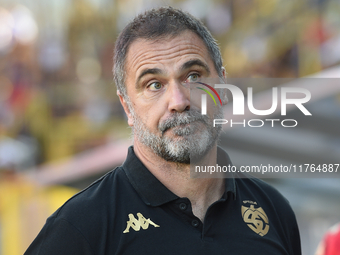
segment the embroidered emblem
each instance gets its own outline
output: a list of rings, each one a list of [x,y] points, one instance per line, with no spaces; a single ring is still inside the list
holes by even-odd
[[[127,226],[123,233],[128,233],[130,229],[130,226],[133,230],[137,231],[141,230],[139,229],[141,228],[145,230],[148,229],[149,225],[151,225],[155,227],[160,227],[160,226],[151,221],[149,217],[149,219],[146,219],[141,213],[137,213],[137,215],[138,219],[137,220],[131,212],[128,216],[129,217],[129,221],[127,221]]]
[[[253,203],[249,207],[243,206],[241,206],[241,210],[242,216],[244,221],[250,229],[261,236],[263,236],[267,234],[269,230],[269,221],[267,216],[263,209],[261,207],[255,208]]]

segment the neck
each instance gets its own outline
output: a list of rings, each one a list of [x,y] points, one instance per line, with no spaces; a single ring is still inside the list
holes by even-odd
[[[135,154],[148,169],[162,184],[179,197],[185,197],[189,199],[191,203],[194,215],[198,217],[203,222],[207,210],[210,205],[221,198],[224,192],[224,180],[217,178],[190,178],[190,164],[183,164],[167,161],[157,155],[149,148],[135,140],[134,147]],[[214,146],[207,154],[200,163],[203,165],[216,165],[217,151],[217,146]]]

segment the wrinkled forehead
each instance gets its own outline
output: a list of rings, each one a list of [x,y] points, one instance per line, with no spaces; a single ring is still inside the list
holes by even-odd
[[[138,66],[149,60],[155,62],[160,61],[164,61],[173,57],[184,57],[190,54],[197,54],[201,55],[204,59],[208,59],[212,61],[207,48],[205,44],[201,38],[193,32],[186,30],[179,34],[173,35],[165,35],[155,38],[151,39],[143,38],[138,38],[132,42],[127,52],[125,63],[125,70],[127,74],[137,68],[138,70]]]

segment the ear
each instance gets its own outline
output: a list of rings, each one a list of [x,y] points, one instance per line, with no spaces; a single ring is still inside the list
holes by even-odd
[[[128,106],[128,104],[121,93],[119,92],[121,91],[117,90],[117,94],[122,105],[127,116],[128,120],[128,124],[129,126],[133,126],[133,119],[132,115]]]
[[[222,66],[221,68],[223,77],[226,82],[227,77],[226,74],[227,76],[226,69]]]
[[[226,105],[228,103],[227,90],[228,89],[220,89],[221,99],[223,105]],[[223,66],[221,67],[223,78],[224,78],[223,82],[226,83],[227,79],[227,75],[226,77],[227,74],[225,69]]]

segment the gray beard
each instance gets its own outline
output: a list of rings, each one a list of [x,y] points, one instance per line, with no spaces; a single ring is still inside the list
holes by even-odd
[[[164,120],[159,124],[158,129],[162,135],[159,136],[153,133],[134,112],[134,111],[130,109],[133,117],[134,124],[133,128],[134,136],[143,144],[152,149],[154,153],[167,161],[185,164],[189,164],[201,160],[211,149],[216,143],[220,134],[222,129],[221,124],[213,128],[213,119],[211,119],[205,115],[201,115],[200,111],[194,110],[190,110],[180,113],[177,112],[172,114],[168,119]],[[223,119],[223,111],[221,107],[218,112],[214,116],[215,119]],[[163,134],[170,129],[177,137],[168,137]],[[203,123],[204,128],[201,127]]]

